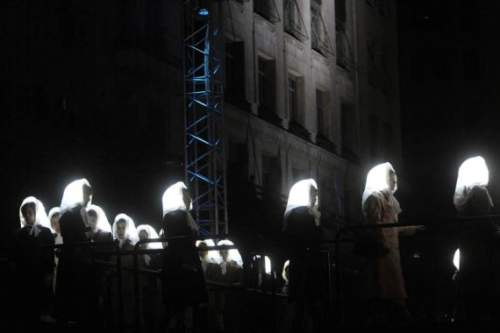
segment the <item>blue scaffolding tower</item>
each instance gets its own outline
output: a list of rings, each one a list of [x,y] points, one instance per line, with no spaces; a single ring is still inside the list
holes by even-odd
[[[223,51],[223,37],[219,26],[220,18],[215,4],[210,1],[188,0],[184,2],[185,14],[185,63],[184,67],[185,101],[185,160],[186,182],[193,196],[193,215],[203,234],[228,234],[226,186],[225,184],[226,168],[224,147],[223,104],[222,61]]]

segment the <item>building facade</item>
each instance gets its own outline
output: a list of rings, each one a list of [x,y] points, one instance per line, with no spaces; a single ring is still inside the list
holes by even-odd
[[[400,161],[401,149],[399,113],[396,9],[394,1],[307,0],[252,0],[222,2],[219,7],[223,12],[226,60],[225,67],[225,116],[230,183],[232,174],[246,174],[263,193],[275,192],[284,205],[289,190],[296,181],[308,177],[315,178],[319,185],[321,210],[331,219],[341,223],[360,220],[360,203],[366,172],[375,162],[390,161],[397,166]]]

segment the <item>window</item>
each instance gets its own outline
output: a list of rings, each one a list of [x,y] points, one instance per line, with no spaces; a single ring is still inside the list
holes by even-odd
[[[302,18],[299,7],[296,0],[284,0],[284,23],[285,31],[296,38],[300,40],[304,40],[308,39],[308,37]]]
[[[341,104],[341,121],[342,129],[341,127],[342,144],[342,148],[343,156],[347,158],[351,159],[355,157],[355,153],[357,149],[357,137],[358,133],[357,128],[357,118],[354,109],[349,105],[345,104]]]
[[[258,60],[258,91],[259,111],[265,113],[275,113],[275,60],[269,60],[259,57]]]
[[[312,44],[312,48],[316,50],[320,49],[322,28],[321,21],[321,4],[318,0],[314,0],[312,1],[311,2],[311,18]]]
[[[277,12],[277,8],[274,0],[254,0],[254,12],[258,14],[267,20],[273,23],[278,21],[280,20],[279,16]]]
[[[298,94],[297,87],[298,89],[298,78],[292,75],[289,75],[288,80],[288,103],[289,115],[291,120],[297,123],[300,123],[299,118]]]
[[[311,0],[311,37],[312,35],[311,43],[311,47],[318,52],[326,56],[329,54],[333,55],[333,48],[330,41],[324,21],[322,17],[322,13],[321,0]]]
[[[282,173],[281,166],[280,155],[276,156],[272,156],[262,155],[262,162],[263,184],[263,188],[265,192],[269,191],[278,196],[281,194],[281,186],[282,182],[281,173]]]
[[[317,125],[317,134],[325,138],[328,138],[330,133],[330,124],[328,110],[329,110],[328,105],[328,93],[318,89],[316,89],[316,103]]]
[[[231,41],[226,43],[225,47],[226,63],[226,69],[225,76],[226,80],[225,91],[225,99],[232,101],[245,101],[245,75],[244,52],[244,43]]]
[[[335,0],[335,7],[336,25],[336,29],[339,30],[343,30],[345,29],[346,17],[347,17],[346,10],[346,4],[345,0]]]

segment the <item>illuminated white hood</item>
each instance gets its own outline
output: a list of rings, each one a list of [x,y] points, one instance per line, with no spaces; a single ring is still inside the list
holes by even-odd
[[[138,235],[143,231],[148,235],[148,239],[156,239],[160,238],[158,234],[152,226],[148,224],[142,224],[137,227],[137,235]],[[148,243],[146,244],[148,249],[161,249],[162,247],[162,243],[160,242],[156,242],[152,243]]]
[[[366,200],[372,193],[377,192],[385,192],[393,194],[397,191],[397,183],[394,189],[395,190],[391,190],[390,181],[390,172],[395,172],[392,166],[389,162],[385,162],[374,167],[370,170],[367,176],[365,188],[362,199],[362,204],[363,208]]]
[[[35,203],[35,215],[36,213],[35,221],[33,227],[30,232],[30,234],[34,234],[36,238],[38,235],[40,230],[38,226],[42,226],[48,228],[52,231],[52,228],[44,207],[44,206],[40,200],[33,196],[29,196],[23,200],[21,205],[19,209],[20,224],[21,228],[29,225],[28,224],[24,217],[22,213],[22,207],[29,203]]]
[[[106,232],[112,232],[112,229],[110,224],[105,213],[102,208],[96,205],[90,204],[87,208],[87,212],[91,210],[95,210],[97,217],[97,229]]]
[[[299,207],[308,207],[310,214],[314,216],[316,225],[319,225],[320,213],[318,209],[319,197],[320,196],[316,196],[316,200],[314,206],[311,207],[311,203],[310,199],[311,195],[311,188],[318,189],[315,179],[308,179],[302,180],[294,184],[290,190],[287,204],[286,209],[284,215],[285,227],[286,225],[286,221],[292,210]]]
[[[197,231],[199,230],[199,227],[189,212],[192,208],[192,201],[189,208],[185,206],[183,190],[187,190],[186,185],[182,182],[179,181],[173,185],[168,188],[164,193],[162,198],[163,214],[163,218],[167,214],[174,211],[178,210],[187,211],[186,219],[186,223],[192,230]]]
[[[79,205],[83,207],[84,201],[83,186],[86,185],[90,187],[89,182],[85,178],[74,181],[66,186],[62,199],[61,203],[60,208],[61,215],[67,210]]]
[[[457,209],[461,210],[467,199],[470,190],[475,186],[487,186],[489,181],[489,171],[485,161],[481,156],[475,156],[477,157],[470,158],[463,162],[459,169],[455,191],[453,199],[455,205]],[[494,203],[490,200],[491,207]]]
[[[134,246],[136,242],[137,242],[139,238],[138,237],[137,231],[133,220],[127,215],[123,213],[121,213],[116,216],[112,227],[113,233],[113,239],[118,240],[119,240],[120,244],[120,246],[127,240],[129,240]],[[119,239],[117,232],[117,222],[121,220],[123,220],[126,222],[125,231],[125,235],[123,239]]]

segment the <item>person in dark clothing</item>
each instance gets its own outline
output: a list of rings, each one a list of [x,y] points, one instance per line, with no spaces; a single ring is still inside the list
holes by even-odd
[[[162,198],[163,208],[163,225],[164,237],[168,240],[164,251],[163,260],[163,283],[162,290],[163,302],[171,318],[175,314],[177,325],[185,326],[202,327],[206,322],[205,314],[201,314],[200,306],[206,304],[208,299],[205,281],[198,251],[194,240],[180,238],[176,239],[168,239],[170,237],[198,235],[198,226],[189,212],[192,207],[191,197],[186,187],[181,181],[167,188]],[[195,323],[189,323],[189,314],[192,310]]]
[[[495,299],[498,295],[498,288],[496,284],[499,274],[499,256],[500,228],[493,220],[481,218],[491,213],[493,201],[488,191],[489,172],[483,157],[477,156],[467,160],[460,166],[454,198],[454,202],[459,217],[464,217],[468,219],[460,223],[461,235],[459,246],[460,250],[460,271],[458,276],[459,290],[459,297],[463,300],[464,311],[460,319],[477,320],[492,319],[494,315]],[[470,219],[475,216],[478,219]]]
[[[47,246],[54,245],[54,239],[48,226],[49,222],[42,203],[34,197],[28,197],[21,204],[20,211],[21,229],[16,231],[17,240],[16,255],[16,260],[19,276],[20,294],[18,300],[21,304],[19,305],[22,310],[23,316],[22,320],[19,320],[20,328],[34,328],[38,325],[39,320],[46,321],[51,320],[49,313],[52,299],[52,279],[54,267],[54,262],[53,249]]]
[[[296,302],[296,306],[293,326],[293,330],[297,332],[307,330],[304,326],[305,319],[312,318],[305,313],[313,311],[322,294],[321,287],[322,283],[318,283],[322,277],[321,267],[312,264],[312,255],[311,249],[318,250],[321,248],[321,232],[320,219],[321,215],[318,209],[318,189],[314,179],[307,179],[298,182],[291,188],[286,209],[284,215],[283,228],[282,230],[290,259],[289,270],[290,279],[288,292],[290,298]]]
[[[97,281],[91,258],[89,246],[72,246],[72,244],[90,242],[90,236],[91,229],[88,215],[86,209],[92,198],[92,189],[87,179],[80,179],[69,184],[66,188],[62,198],[59,224],[65,247],[60,252],[57,275],[56,296],[54,310],[54,315],[63,323],[75,323],[82,327],[89,327],[95,324],[95,310],[99,307],[94,303],[98,298],[96,285]]]

